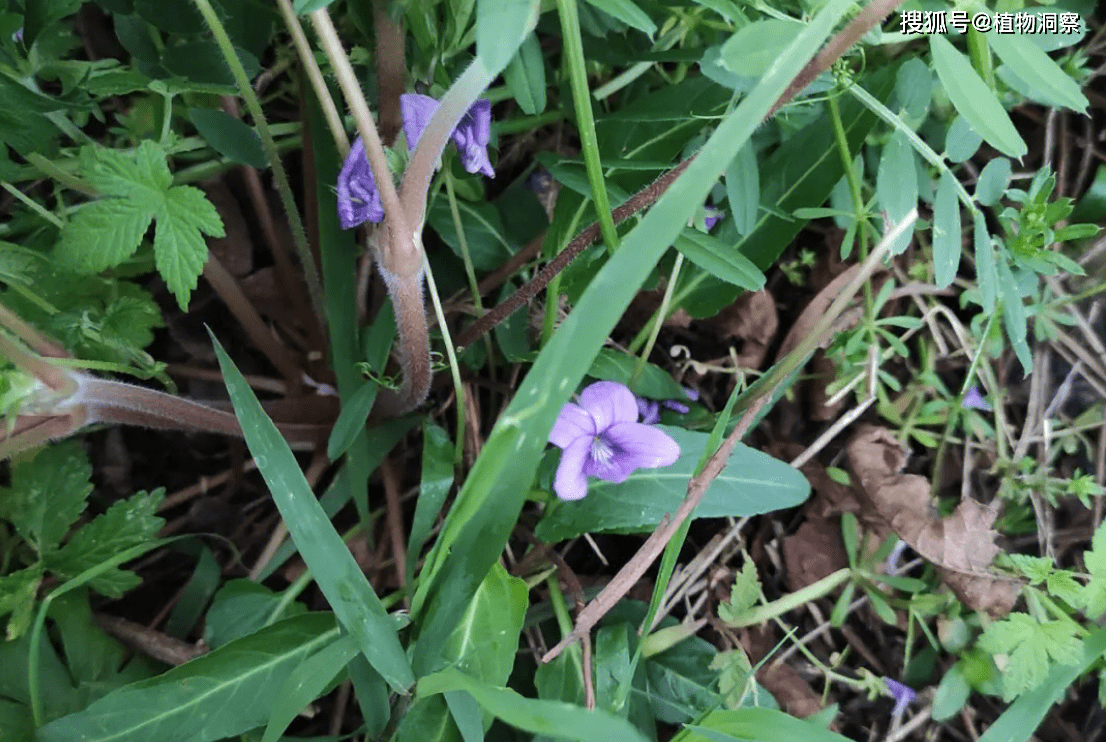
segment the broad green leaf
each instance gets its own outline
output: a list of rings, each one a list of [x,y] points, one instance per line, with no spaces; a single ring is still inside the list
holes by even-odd
[[[1021,292],[1014,278],[1013,273],[1008,263],[1000,257],[996,264],[998,281],[998,288],[1003,299],[1003,317],[1007,335],[1026,375],[1032,371],[1032,357],[1027,340],[1028,334],[1026,309],[1024,305]]]
[[[294,11],[299,15],[306,15],[317,10],[325,9],[336,0],[295,0],[293,4]]]
[[[848,742],[846,738],[808,721],[794,717],[780,711],[768,709],[714,710],[698,724],[684,727],[691,733],[684,738],[689,742],[730,742],[750,740],[763,742]]]
[[[586,742],[645,742],[645,738],[628,722],[603,711],[589,711],[577,705],[556,701],[549,701],[526,698],[511,689],[496,687],[471,678],[452,668],[419,679],[418,691],[421,696],[460,690],[464,690],[473,696],[483,709],[507,724],[529,733],[537,733]]]
[[[760,201],[760,185],[756,154],[751,143],[747,143],[737,154],[726,171],[725,179],[727,198],[738,234],[745,236],[751,233],[756,225]]]
[[[753,22],[741,29],[723,44],[721,51],[721,63],[730,71],[738,75],[755,78],[764,74],[779,58],[781,54],[795,39],[804,28],[803,24],[795,21],[772,18]]]
[[[205,618],[203,636],[204,641],[212,648],[218,648],[261,629],[278,618],[287,618],[305,612],[306,608],[303,603],[293,601],[285,605],[283,596],[251,580],[235,579],[227,582],[216,594]],[[283,612],[274,614],[279,609]]]
[[[907,60],[900,68],[896,77],[895,93],[901,108],[912,121],[921,121],[924,117],[931,101],[932,91],[934,80],[928,67],[920,58],[914,57]]]
[[[392,621],[347,547],[326,516],[306,480],[290,448],[263,409],[242,375],[214,337],[213,342],[235,411],[238,416],[247,444],[299,551],[340,621],[373,667],[398,692],[404,691],[415,681]]]
[[[999,284],[997,261],[1002,258],[995,255],[991,238],[987,229],[985,219],[981,211],[974,212],[974,252],[977,280],[980,287],[983,309],[988,312],[993,311],[997,300]]]
[[[586,374],[594,379],[615,381],[625,384],[638,396],[659,400],[675,399],[682,402],[687,399],[685,389],[677,383],[669,373],[652,363],[646,363],[635,380],[634,375],[639,359],[616,349],[604,348],[599,352]]]
[[[1011,163],[1007,158],[997,157],[988,162],[979,175],[976,186],[975,199],[980,203],[987,206],[995,206],[1005,194],[1011,175]]]
[[[505,685],[511,673],[528,603],[526,582],[510,575],[498,563],[490,570],[474,596],[445,649],[445,658],[456,662],[456,667],[470,676],[493,685]]]
[[[1034,92],[1071,110],[1085,113],[1089,104],[1078,83],[1074,80],[1034,42],[1028,36],[1001,34],[992,31],[986,34],[989,45],[1013,73],[1032,88]]]
[[[213,597],[223,581],[222,567],[209,547],[205,544],[196,544],[194,549],[188,549],[192,552],[198,551],[198,557],[191,576],[179,593],[179,598],[173,608],[164,630],[168,635],[185,640],[199,622]]]
[[[487,70],[492,74],[506,67],[527,35],[532,31],[537,21],[539,10],[539,4],[533,0],[478,0],[476,18],[476,33],[477,55],[483,62]]]
[[[422,674],[442,666],[442,651],[459,618],[490,568],[500,557],[532,483],[550,431],[565,402],[576,389],[623,312],[660,259],[699,208],[729,162],[757,128],[775,100],[822,45],[848,6],[846,0],[830,0],[757,86],[738,103],[734,111],[722,119],[693,162],[622,241],[621,247],[595,275],[574,309],[547,344],[497,422],[455,502],[420,580],[411,609],[419,630],[412,663]]]
[[[200,135],[217,152],[234,162],[247,165],[261,170],[268,166],[268,158],[264,150],[259,136],[254,129],[237,118],[217,109],[201,108],[190,108],[188,114]]]
[[[515,247],[505,234],[505,229],[498,211],[493,204],[484,202],[476,203],[458,200],[458,209],[461,216],[466,244],[475,269],[480,272],[490,271],[498,267],[515,251]],[[427,215],[428,223],[457,256],[462,256],[461,245],[447,198],[438,198],[430,205]]]
[[[971,693],[971,687],[964,675],[959,662],[952,666],[944,675],[938,685],[934,696],[931,716],[936,721],[944,721],[952,718],[965,706]]]
[[[331,432],[328,442],[327,454],[332,462],[342,456],[352,446],[357,437],[363,433],[366,421],[377,396],[378,384],[372,380],[366,380],[342,407],[338,418]]]
[[[14,742],[33,742],[34,738],[35,725],[29,709],[25,706],[4,698],[0,698],[0,729],[4,729],[5,739]]]
[[[324,647],[297,667],[289,674],[274,698],[273,710],[262,736],[262,742],[278,742],[286,729],[311,702],[320,696],[339,674],[343,673],[347,664],[359,653],[356,645],[348,635],[339,638],[328,646]]]
[[[912,209],[917,208],[918,198],[918,189],[914,153],[907,136],[900,129],[896,131],[884,146],[878,169],[876,188],[880,205],[885,215],[885,222],[888,226],[900,223]],[[913,225],[899,237],[892,248],[892,255],[902,254],[910,244],[914,230]]]
[[[739,252],[737,247],[722,240],[689,227],[674,241],[673,246],[687,258],[701,268],[717,278],[744,289],[755,291],[765,286],[766,277],[751,261]]]
[[[82,711],[53,721],[37,731],[37,742],[141,742],[202,742],[235,736],[264,724],[272,711],[276,694],[293,670],[320,649],[334,642],[341,634],[331,614],[313,613],[282,621],[149,680],[133,684],[114,691]]]
[[[656,33],[657,27],[650,17],[631,0],[586,0],[587,3],[634,28],[638,29],[650,36]]]
[[[0,517],[10,521],[22,538],[41,556],[54,552],[63,538],[85,509],[87,499],[92,490],[91,478],[92,470],[82,446],[74,440],[41,448],[32,458],[21,460],[12,466],[11,487],[0,488]]]
[[[508,87],[523,112],[528,115],[535,115],[544,111],[546,106],[546,80],[544,62],[539,43],[532,32],[523,42],[518,51],[504,70],[503,76]]]
[[[64,108],[62,103],[33,91],[4,75],[0,77],[0,99],[5,103],[0,109],[0,142],[5,143],[21,155],[26,156],[31,153],[41,153],[49,156],[56,152],[57,129],[43,114]]]
[[[1091,549],[1083,552],[1084,562],[1091,578],[1084,588],[1084,595],[1081,602],[1085,608],[1088,619],[1097,620],[1106,612],[1106,526],[1100,525],[1092,538]]]
[[[140,492],[128,499],[116,502],[106,511],[78,530],[64,547],[46,557],[45,564],[50,571],[65,577],[76,577],[90,567],[104,562],[120,552],[153,540],[164,524],[164,520],[155,514],[164,497],[164,489],[159,489],[152,493]],[[141,580],[132,572],[114,567],[106,570],[88,582],[91,588],[109,597],[118,598],[126,591],[138,585]]]
[[[636,470],[625,482],[618,484],[595,479],[591,480],[588,495],[578,502],[557,501],[550,505],[536,530],[538,537],[550,543],[577,536],[583,533],[619,530],[648,530],[657,525],[666,514],[674,512],[686,496],[688,483],[705,449],[708,434],[667,426],[658,426],[679,443],[681,458],[669,467]],[[795,506],[809,495],[809,485],[801,473],[788,465],[752,448],[738,444],[727,466],[711,484],[693,517],[734,517],[752,515]]]
[[[1010,157],[1019,158],[1027,153],[1027,147],[999,101],[973,68],[967,57],[953,47],[951,43],[939,35],[930,35],[929,40],[936,71],[955,108],[987,142]]]
[[[423,441],[420,490],[408,539],[407,576],[408,582],[413,581],[418,558],[453,484],[454,479],[453,448],[448,432],[428,419],[423,426]]]
[[[935,198],[932,239],[936,285],[941,288],[949,287],[957,275],[962,251],[962,240],[960,214],[955,179],[951,173],[945,172],[941,177]]]

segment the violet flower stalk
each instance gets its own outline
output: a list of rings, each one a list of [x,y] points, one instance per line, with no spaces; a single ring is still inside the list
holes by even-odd
[[[554,480],[554,491],[562,500],[579,500],[587,494],[589,475],[614,483],[623,483],[637,468],[654,468],[671,465],[680,457],[679,445],[660,429],[638,422],[638,400],[625,385],[610,381],[599,381],[585,388],[579,395],[579,404],[569,403],[563,408],[549,435],[549,442],[564,450]]]

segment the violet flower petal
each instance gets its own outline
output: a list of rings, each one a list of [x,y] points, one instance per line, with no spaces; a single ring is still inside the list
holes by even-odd
[[[623,482],[633,473],[636,467],[630,463],[617,445],[613,444],[607,436],[600,434],[592,443],[589,455],[584,464],[583,470],[586,475],[599,478],[615,484]],[[635,425],[638,423],[622,423]]]
[[[579,500],[587,494],[588,487],[587,476],[584,471],[585,464],[591,451],[593,439],[589,437],[580,437],[570,443],[564,450],[554,478],[554,491],[560,499],[570,501]]]
[[[992,406],[982,394],[978,387],[974,386],[969,389],[962,402],[962,407],[968,409],[975,409],[985,411],[992,411]]]
[[[584,408],[572,403],[566,403],[558,417],[549,435],[549,442],[558,447],[563,449],[579,438],[583,437],[594,438],[597,433],[594,418]]]
[[[413,151],[416,147],[422,132],[428,125],[439,104],[437,100],[432,97],[420,94],[402,94],[400,98],[401,115],[403,123],[403,129],[409,151]]]
[[[725,212],[722,210],[709,205],[705,206],[705,213],[704,226],[708,232],[720,221],[724,218]]]
[[[472,173],[480,172],[489,177],[494,178],[494,172],[487,153],[487,147],[490,142],[491,126],[491,102],[481,98],[473,104],[461,119],[452,135],[452,140],[459,150],[462,163],[467,172]]]
[[[612,426],[603,434],[606,440],[617,451],[616,460],[633,468],[653,468],[671,465],[680,458],[680,449],[676,441],[661,429],[639,423],[619,423]]]
[[[351,229],[367,221],[380,222],[384,219],[384,212],[370,166],[366,157],[363,143],[360,137],[355,140],[339,174],[337,182],[337,206],[340,224],[343,229]]]
[[[636,397],[636,401],[642,424],[651,425],[660,422],[659,406],[658,402],[642,397]]]
[[[901,715],[908,705],[915,700],[916,692],[908,686],[890,678],[885,677],[884,681],[895,700],[895,706],[893,710],[893,715]]]
[[[635,396],[624,384],[611,381],[600,381],[586,387],[579,395],[580,404],[594,419],[597,433],[601,434],[613,424],[624,422],[636,422],[638,417],[638,409]]]
[[[679,414],[686,414],[690,411],[690,407],[686,404],[673,400],[666,400],[661,403],[667,409],[677,412]]]

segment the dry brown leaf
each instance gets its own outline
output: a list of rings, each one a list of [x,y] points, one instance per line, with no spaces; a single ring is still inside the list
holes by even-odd
[[[838,570],[849,566],[841,534],[841,528],[838,522],[822,518],[807,519],[794,534],[785,537],[782,541],[783,558],[787,573],[788,588],[793,592],[812,584]]]
[[[724,308],[716,315],[705,320],[705,324],[725,340],[743,340],[741,352],[737,356],[739,365],[743,368],[757,369],[761,367],[767,354],[768,347],[775,338],[779,325],[777,309],[772,295],[766,290],[754,292],[744,292],[731,304]]]
[[[994,542],[996,533],[992,527],[999,511],[996,506],[986,506],[970,499],[963,500],[953,514],[941,519],[931,508],[929,480],[921,476],[901,473],[906,460],[906,452],[890,432],[883,428],[867,427],[859,431],[850,441],[847,447],[851,468],[860,482],[860,493],[871,507],[905,542],[926,559],[940,567],[946,583],[970,607],[1003,616],[1017,599],[1018,583],[994,576],[987,567],[1001,550]]]
[[[785,712],[800,719],[812,716],[822,710],[821,698],[806,679],[790,666],[769,664],[756,672],[756,677],[762,686],[772,694]]]

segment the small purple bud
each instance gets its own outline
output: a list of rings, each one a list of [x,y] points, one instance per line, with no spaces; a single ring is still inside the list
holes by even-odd
[[[885,683],[895,700],[895,706],[892,712],[894,716],[899,716],[904,712],[907,706],[915,700],[916,692],[908,686],[890,678],[884,678]]]
[[[973,409],[985,411],[992,411],[992,406],[982,394],[977,386],[972,386],[968,391],[963,400],[962,407],[966,409]]]
[[[362,140],[359,136],[354,143],[339,174],[337,184],[337,206],[340,224],[343,229],[351,229],[367,221],[378,223],[384,220],[384,211]]]
[[[724,218],[725,212],[722,210],[709,205],[705,206],[706,215],[704,221],[705,228],[708,232],[720,221]]]

